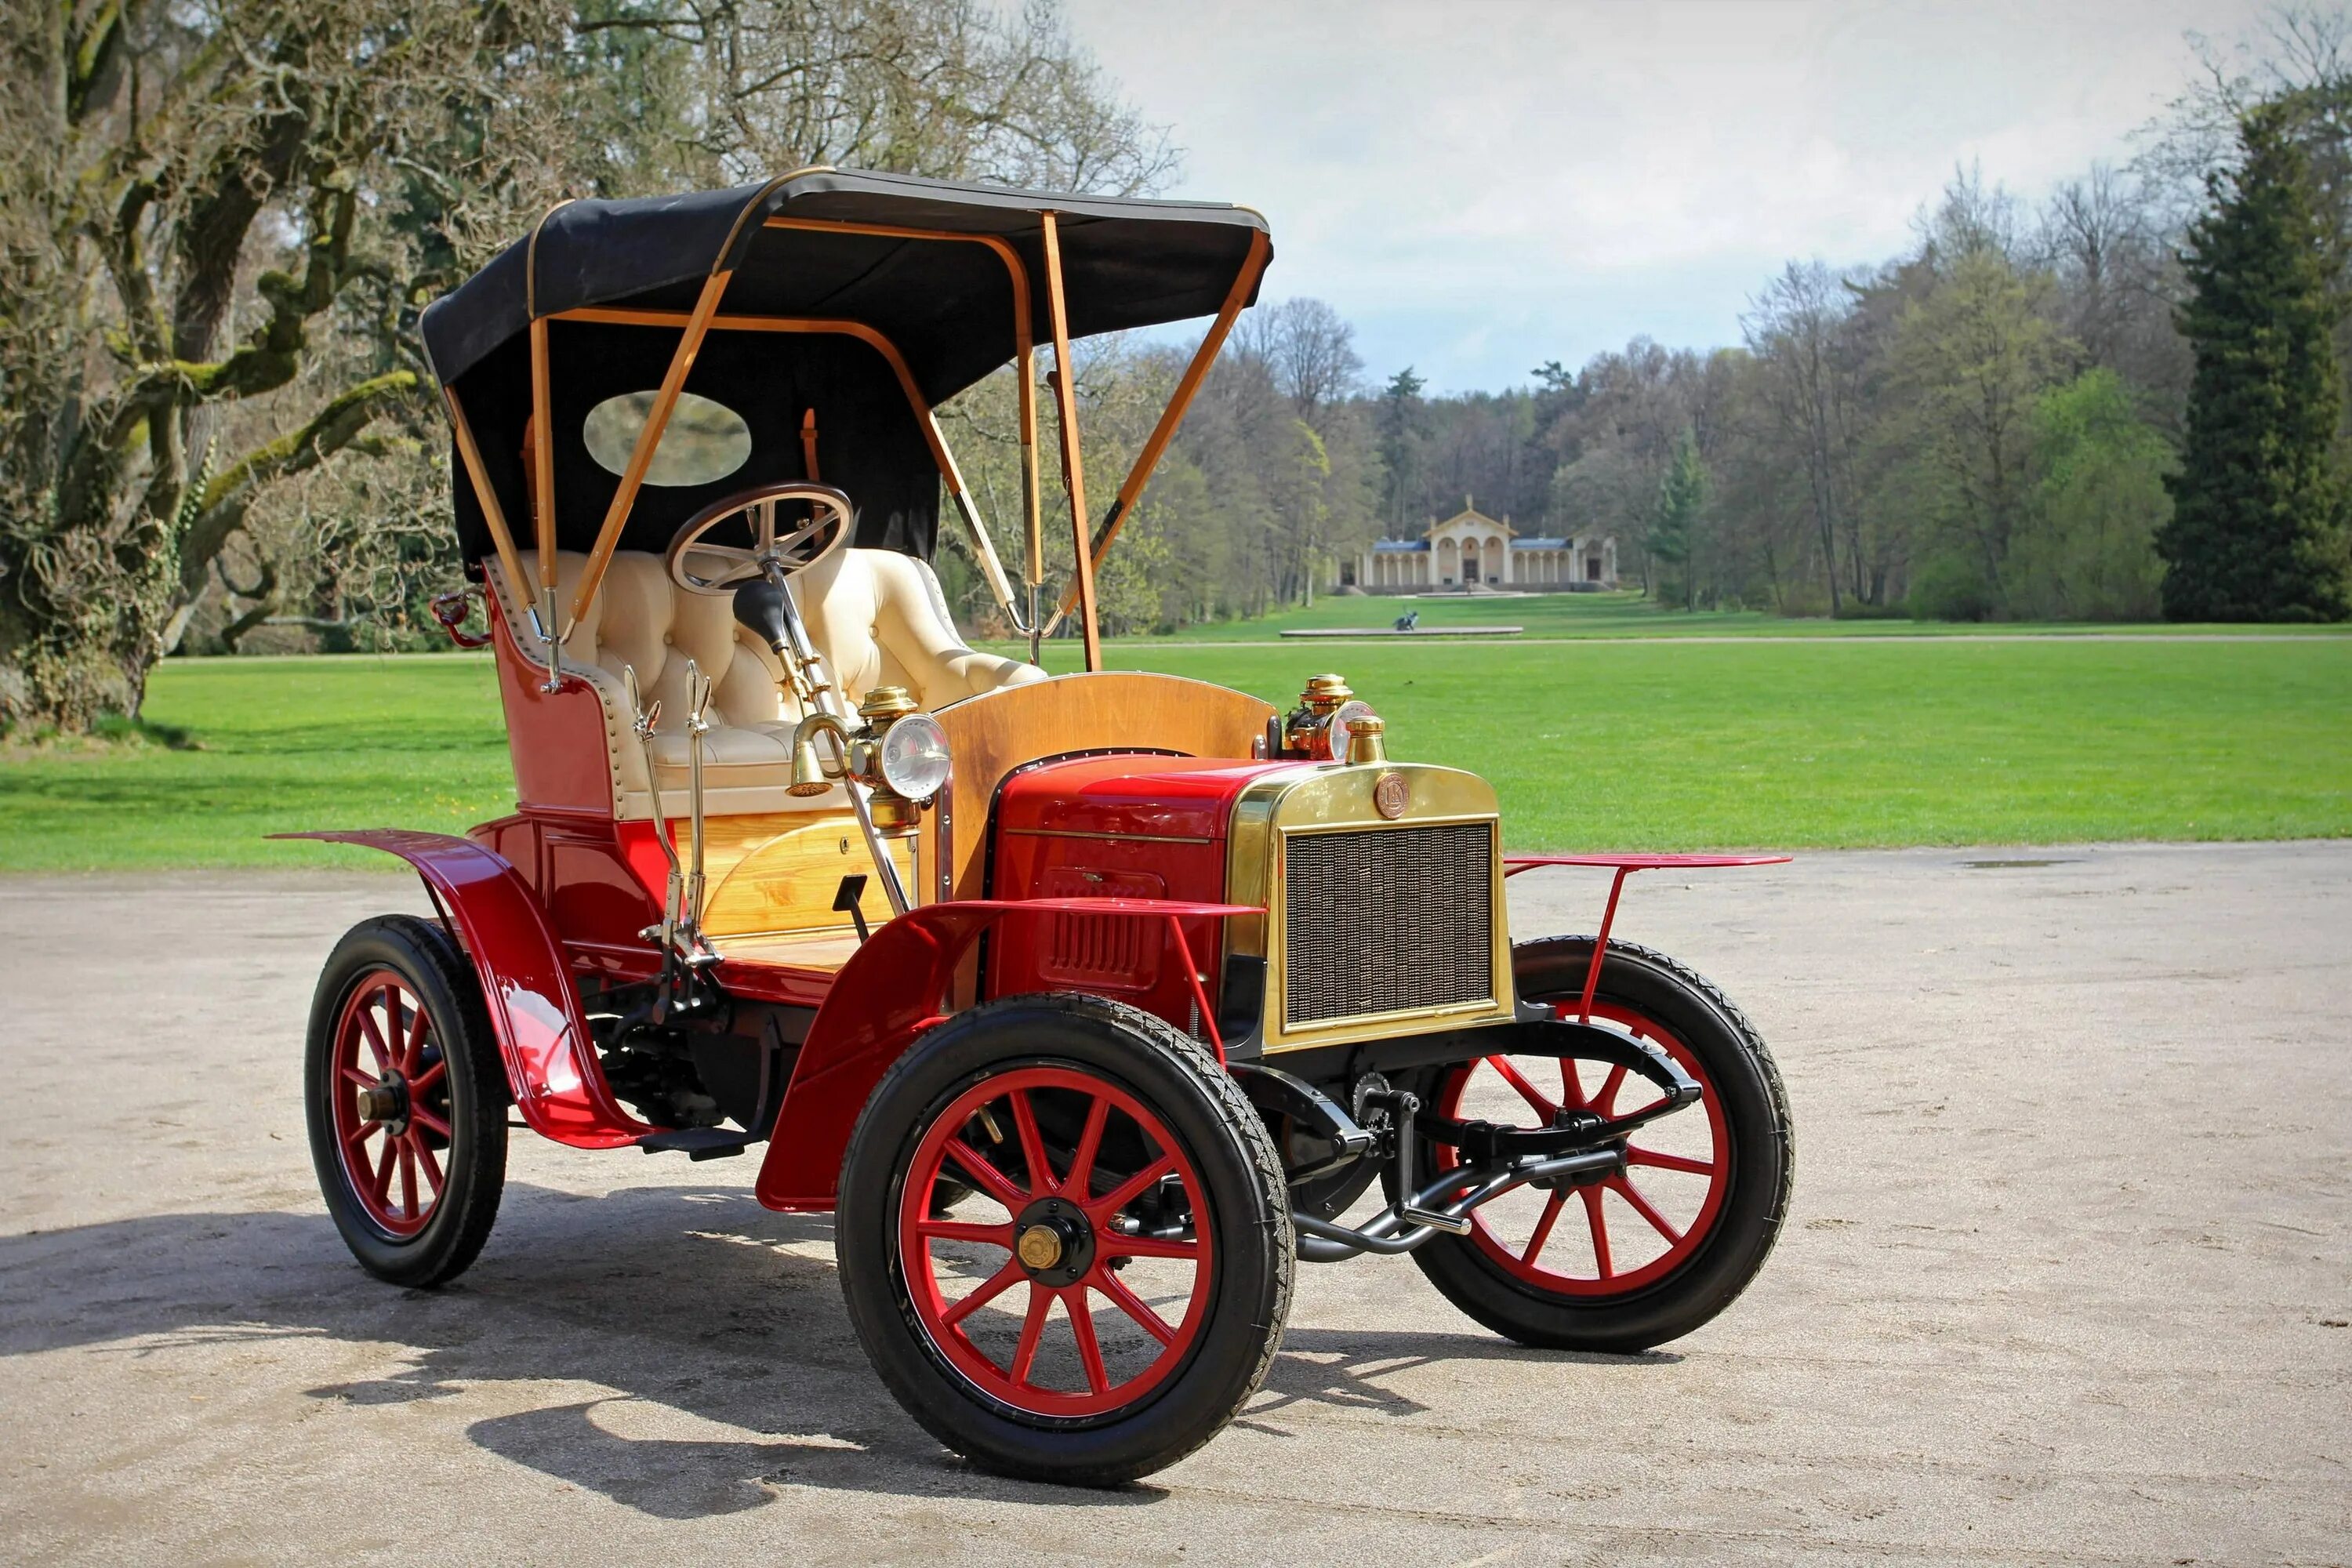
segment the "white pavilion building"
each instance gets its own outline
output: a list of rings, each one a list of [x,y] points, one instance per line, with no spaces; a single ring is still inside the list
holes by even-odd
[[[1563,537],[1523,537],[1505,520],[1489,518],[1467,504],[1463,511],[1431,526],[1419,540],[1381,540],[1340,570],[1340,583],[1375,595],[1507,588],[1523,592],[1609,591],[1618,586],[1617,550],[1614,536]]]

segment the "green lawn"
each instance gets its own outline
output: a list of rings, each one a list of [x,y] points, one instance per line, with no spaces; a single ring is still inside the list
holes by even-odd
[[[453,832],[511,809],[512,783],[492,668],[487,656],[437,656],[234,658],[169,661],[152,677],[146,715],[156,723],[185,727],[203,749],[55,754],[0,761],[0,868],[16,869],[286,865],[325,862],[400,868],[389,857],[341,847],[264,842],[265,833],[310,828],[393,826]]]
[[[1229,642],[1270,640],[1287,628],[1386,628],[1409,609],[1419,609],[1423,632],[1456,626],[1520,626],[1525,638],[1725,637],[1783,637],[2156,635],[2172,636],[2246,635],[2252,630],[2303,636],[2352,635],[2352,626],[2261,627],[2164,624],[2122,626],[2079,623],[2009,623],[1980,625],[1933,621],[1794,619],[1760,612],[1670,612],[1636,592],[1465,597],[1326,596],[1312,605],[1252,620],[1212,623],[1188,627],[1170,637],[1134,639],[1153,647],[1171,642]]]
[[[1109,645],[1113,668],[1149,668],[1232,685],[1287,704],[1309,672],[1338,668],[1388,718],[1392,755],[1475,768],[1501,789],[1509,848],[1804,847],[2352,836],[2352,639],[2141,642],[2081,637],[1985,641],[1767,638],[1712,645],[1622,639],[1578,643],[1294,643],[1262,648],[1143,638]],[[483,658],[175,660],[154,677],[149,717],[191,730],[205,750],[14,756],[0,763],[0,868],[391,863],[355,850],[262,842],[272,829],[388,825],[453,831],[506,810],[510,788],[490,668]],[[1066,669],[1076,650],[1058,643],[1047,663]]]

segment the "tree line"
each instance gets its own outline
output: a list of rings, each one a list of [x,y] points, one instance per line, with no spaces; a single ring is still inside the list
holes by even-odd
[[[168,653],[270,646],[399,647],[426,638],[425,600],[455,581],[444,431],[415,332],[418,313],[562,195],[626,195],[726,184],[814,162],[1034,186],[1132,194],[1166,188],[1179,154],[1073,40],[1052,0],[61,0],[6,11],[0,174],[0,725],[87,726],[100,711],[137,712],[148,671]],[[1624,569],[1664,605],[1821,614],[2084,618],[2337,616],[2344,613],[2345,295],[2352,243],[2352,66],[2342,14],[2283,11],[2252,54],[2215,53],[2125,169],[2095,169],[2032,209],[1968,170],[1925,208],[1906,252],[1867,268],[1793,261],[1754,296],[1738,343],[1702,353],[1638,339],[1575,370],[1549,361],[1514,389],[1434,397],[1410,367],[1370,384],[1348,322],[1316,300],[1269,300],[1243,319],[1102,576],[1104,617],[1118,632],[1261,613],[1328,591],[1338,564],[1379,537],[1409,537],[1468,498],[1528,532],[1614,533]],[[1118,339],[1083,346],[1075,363],[1090,469],[1122,474],[1184,363],[1181,349]],[[1015,517],[1011,383],[1000,374],[941,411],[992,517]],[[941,574],[984,626],[975,574],[951,542]],[[1056,590],[1071,567],[1066,519],[1050,532]]]
[[[1868,267],[1792,260],[1750,299],[1739,343],[1710,351],[1670,350],[1642,337],[1575,370],[1548,362],[1517,390],[1431,398],[1411,368],[1336,404],[1336,418],[1371,436],[1373,509],[1348,542],[1412,535],[1469,497],[1533,533],[1615,533],[1627,570],[1664,605],[1765,608],[1785,614],[2037,619],[2336,619],[2347,614],[2346,428],[2340,391],[2352,354],[2344,308],[2352,246],[2352,68],[2342,14],[2282,12],[2252,62],[2220,53],[2149,132],[2129,168],[2095,167],[2032,208],[1967,168],[1924,208],[1906,252]]]
[[[2203,72],[2147,132],[2130,166],[2096,166],[2031,206],[1968,167],[1924,206],[1904,253],[1866,267],[1793,260],[1752,296],[1737,345],[1676,351],[1641,337],[1574,370],[1549,361],[1519,389],[1433,397],[1410,366],[1367,388],[1349,326],[1325,304],[1296,299],[1270,307],[1225,355],[1127,541],[1117,620],[1133,630],[1307,600],[1372,540],[1412,537],[1469,500],[1529,534],[1615,534],[1624,569],[1664,606],[1969,620],[2338,620],[2347,612],[2347,432],[2341,389],[2352,355],[2344,302],[2352,281],[2352,28],[2343,13],[2293,9],[2275,14],[2254,50],[2203,52]],[[1119,413],[1135,381],[1165,388],[1177,364],[1166,353],[1098,348],[1087,380],[1105,403],[1089,437],[1133,449]]]
[[[1411,538],[1470,500],[1527,533],[1614,533],[1624,574],[1669,609],[1765,609],[1787,616],[1905,616],[1976,621],[2284,621],[2345,616],[2347,431],[2339,388],[2352,358],[2343,301],[2352,277],[2352,68],[2344,14],[2281,12],[2253,58],[2213,52],[2127,167],[2095,167],[2032,205],[1964,168],[1923,208],[1906,252],[1867,267],[1792,260],[1751,297],[1734,346],[1678,352],[1643,338],[1573,369],[1545,361],[1522,388],[1436,397],[1410,366],[1368,386],[1350,326],[1320,300],[1260,303],[1223,354],[1107,566],[1102,607],[1110,631],[1150,630],[1308,602],[1375,538]],[[1121,473],[1184,363],[1180,352],[1116,342],[1092,344],[1076,367],[1088,456]],[[1013,494],[1012,388],[1001,379],[967,394],[960,413],[986,494]],[[991,607],[975,573],[950,560],[945,571],[960,607],[988,626]],[[1066,520],[1055,517],[1050,574],[1068,574]]]

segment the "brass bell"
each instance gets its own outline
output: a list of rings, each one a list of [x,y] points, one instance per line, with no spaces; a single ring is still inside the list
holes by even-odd
[[[838,719],[820,709],[805,713],[795,727],[792,745],[793,765],[788,793],[794,797],[810,797],[824,794],[838,776],[826,773],[814,743],[819,731],[832,734],[841,750],[845,767],[851,764],[852,731]]]
[[[832,783],[824,776],[813,738],[803,735],[796,739],[793,751],[792,773],[788,792],[793,797],[811,797],[823,795],[832,787]]]

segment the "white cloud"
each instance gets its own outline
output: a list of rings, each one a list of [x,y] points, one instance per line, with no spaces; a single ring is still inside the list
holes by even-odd
[[[2254,0],[2149,0],[2051,5],[1996,0],[1907,5],[1819,3],[1541,4],[1314,3],[1143,5],[1124,0],[1071,0],[1072,26],[1151,119],[1170,123],[1188,154],[1181,195],[1247,203],[1272,219],[1278,255],[1267,293],[1324,297],[1356,321],[1374,372],[1411,363],[1444,389],[1509,384],[1545,358],[1578,362],[1637,332],[1695,346],[1733,341],[1747,298],[1789,257],[1875,260],[1906,243],[1913,216],[1958,163],[1980,161],[1985,175],[2031,197],[2101,160],[2126,159],[2130,136],[2183,87],[2192,65],[2183,30],[2233,36],[2254,20]]]

